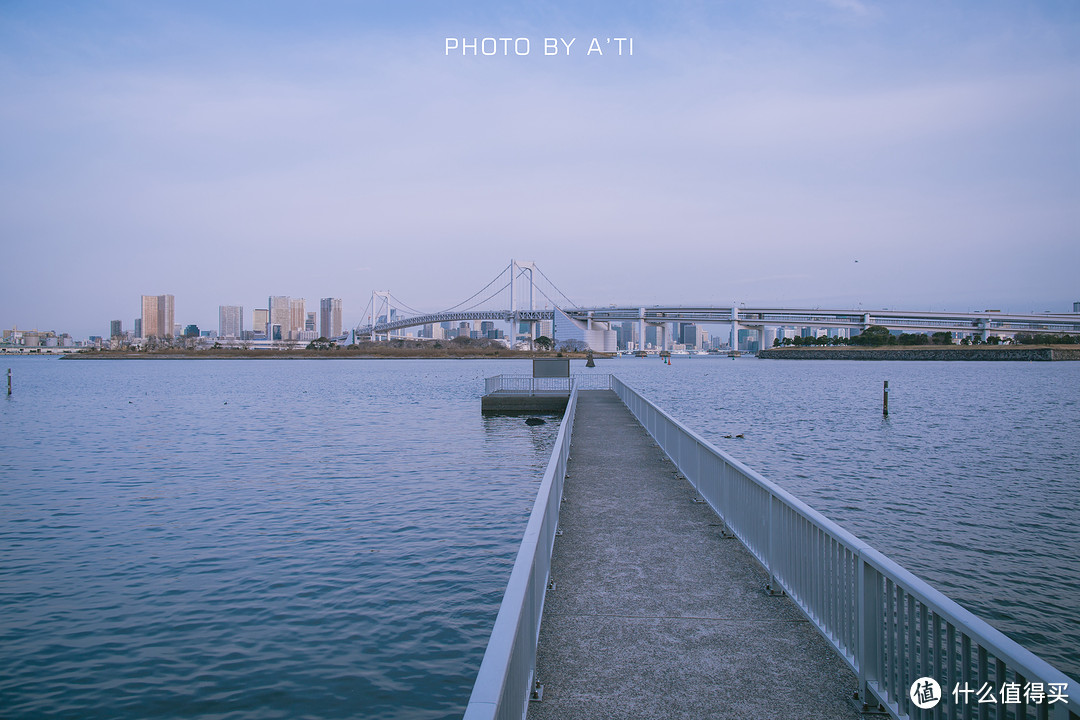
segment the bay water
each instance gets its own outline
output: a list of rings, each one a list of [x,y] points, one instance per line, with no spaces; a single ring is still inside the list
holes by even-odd
[[[450,718],[464,709],[558,425],[526,426],[521,417],[483,417],[478,402],[486,375],[530,372],[527,360],[258,360],[66,361],[44,358],[5,358],[14,375],[14,393],[0,405],[0,715],[6,718]],[[613,372],[715,444],[787,489],[1075,678],[1080,672],[1080,363],[766,361],[709,357],[674,361],[628,358],[598,362],[597,372]],[[890,417],[880,416],[881,382],[890,379]]]

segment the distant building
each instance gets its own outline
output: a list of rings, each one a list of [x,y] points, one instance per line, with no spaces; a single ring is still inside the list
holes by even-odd
[[[680,342],[689,350],[698,348],[698,329],[695,323],[680,323]]]
[[[200,334],[199,328],[194,324],[190,324],[185,327],[183,334],[184,337],[193,337],[197,338]]]
[[[618,351],[616,331],[611,329],[606,322],[592,321],[591,327],[584,322],[571,318],[562,311],[556,308],[554,312],[554,325],[553,329],[557,343],[576,340],[583,343],[590,349],[600,352],[614,352]]]
[[[288,339],[288,330],[291,326],[291,299],[287,296],[269,296],[268,301],[268,316],[266,328],[266,335],[268,340],[277,340]]]
[[[142,322],[141,318],[136,318],[134,321],[134,335],[136,338],[140,338],[144,337],[142,331]]]
[[[122,324],[122,320],[112,320],[110,323],[110,338],[119,337],[123,335]]]
[[[174,319],[174,295],[168,294],[156,296],[141,296],[142,306],[141,321],[141,333],[138,337],[168,337],[179,334],[176,329]]]
[[[241,338],[243,335],[243,306],[219,306],[219,321],[218,336],[226,338]]]
[[[269,309],[253,309],[253,323],[252,325],[253,339],[266,339],[267,327],[269,320]]]
[[[342,335],[342,300],[339,298],[324,298],[320,300],[320,336],[328,338],[334,338]]]
[[[1073,305],[1073,312],[1076,313],[1080,313],[1080,302],[1074,302]]]
[[[299,334],[305,330],[306,311],[305,313],[305,300],[302,298],[290,299],[290,307],[289,334],[287,339],[292,340],[297,340],[301,339]]]
[[[306,316],[304,324],[304,331],[315,332],[316,330],[316,312],[310,311],[306,312]]]
[[[747,352],[754,353],[761,349],[760,337],[756,329],[739,328],[737,341],[738,345],[736,349]]]

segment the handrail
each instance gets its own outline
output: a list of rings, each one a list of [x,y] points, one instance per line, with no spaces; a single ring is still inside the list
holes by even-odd
[[[734,535],[749,549],[770,574],[770,588],[786,593],[858,676],[860,699],[869,706],[880,704],[895,718],[968,718],[975,711],[979,717],[1025,718],[1030,709],[1035,717],[1059,720],[1080,717],[1080,685],[849,532],[681,424],[615,376],[611,387]],[[1001,700],[1006,687],[1018,693],[1030,683],[1041,683],[1044,691],[1057,684],[1072,690],[1068,700],[1030,704],[1026,701],[977,705],[974,693],[964,702],[955,702],[950,693],[959,683],[976,692],[989,683],[993,697]],[[920,710],[908,695],[913,683],[924,676],[937,680],[944,696],[935,709]]]
[[[534,679],[536,651],[551,563],[551,559],[569,453],[578,393],[573,387],[547,468],[544,474],[504,596],[464,716],[465,720],[521,720],[525,714]]]
[[[565,377],[536,378],[529,375],[515,375],[503,374],[486,378],[484,394],[488,395],[497,392],[528,394],[543,393],[569,392],[572,386],[584,390],[604,390],[611,389],[611,375],[606,373],[583,373]]]

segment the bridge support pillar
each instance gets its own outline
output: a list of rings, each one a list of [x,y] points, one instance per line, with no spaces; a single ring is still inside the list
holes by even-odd
[[[774,327],[761,326],[761,349],[766,349],[772,346],[777,336],[777,329]]]
[[[646,328],[645,321],[645,308],[639,308],[638,331],[638,341],[637,348],[644,351],[645,345]]]
[[[730,340],[731,350],[739,350],[738,335],[740,327],[738,320],[738,307],[733,305],[731,316],[732,319],[731,324],[731,336]]]

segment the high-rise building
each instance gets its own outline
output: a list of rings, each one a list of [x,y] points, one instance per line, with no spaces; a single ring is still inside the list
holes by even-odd
[[[306,312],[306,316],[304,324],[304,330],[308,332],[314,332],[316,329],[316,312],[310,311]]]
[[[302,298],[290,299],[290,322],[288,339],[293,340],[299,340],[301,332],[305,329],[306,314],[305,309],[305,300]]]
[[[1073,312],[1076,313],[1080,313],[1080,302],[1074,302],[1073,305]]]
[[[320,300],[320,336],[328,338],[333,338],[342,335],[342,300],[339,298],[324,298]]]
[[[219,325],[218,334],[220,337],[235,338],[241,338],[243,333],[243,321],[242,323],[243,310],[243,306],[219,306]]]
[[[288,330],[291,326],[291,302],[289,296],[269,296],[268,301],[268,315],[266,327],[266,339],[275,340],[288,339]],[[276,338],[273,329],[276,325],[278,329]]]
[[[158,322],[158,296],[141,296],[141,325],[139,337],[153,337],[161,334]]]
[[[142,337],[171,337],[174,333],[174,295],[160,295],[158,296],[142,296],[142,306],[141,323]]]
[[[110,323],[110,337],[117,337],[123,335],[122,326],[122,320],[112,320]]]
[[[134,337],[143,337],[142,332],[142,322],[141,318],[136,318],[134,321]]]
[[[269,320],[269,309],[253,309],[253,321],[252,328],[254,335],[254,339],[266,339],[266,333]]]
[[[681,341],[685,346],[689,350],[698,348],[698,329],[695,323],[682,323],[680,329],[681,337]]]

